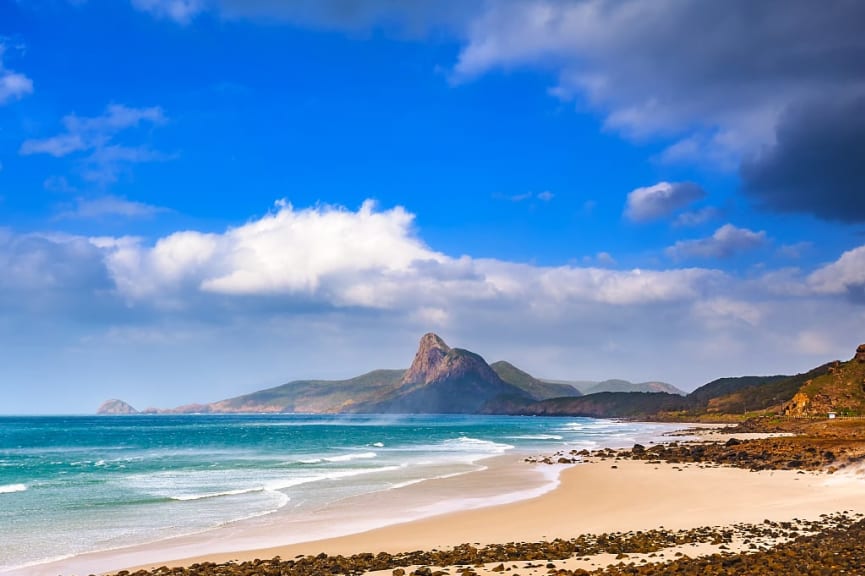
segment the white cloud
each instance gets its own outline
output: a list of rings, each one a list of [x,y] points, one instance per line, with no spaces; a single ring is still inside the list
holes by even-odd
[[[39,139],[29,139],[23,142],[19,150],[21,155],[46,154],[59,158],[79,153],[83,154],[82,160],[84,164],[83,176],[89,180],[101,182],[110,182],[115,180],[120,169],[125,165],[166,159],[167,156],[146,146],[131,146],[115,142],[122,132],[144,125],[161,125],[167,120],[160,107],[136,108],[113,104],[108,106],[104,114],[93,117],[81,117],[75,114],[66,115],[62,120],[65,131],[55,136]]]
[[[834,262],[820,268],[809,275],[807,280],[809,285],[815,292],[825,294],[847,294],[855,299],[865,302],[865,245],[857,248],[844,252],[840,258]]]
[[[86,198],[77,198],[73,208],[62,211],[57,215],[57,219],[94,219],[117,216],[131,218],[144,218],[153,216],[161,212],[166,212],[165,208],[125,199],[110,195],[90,199]]]
[[[216,399],[300,377],[348,377],[373,368],[406,366],[420,333],[441,329],[450,343],[476,350],[492,360],[505,358],[536,374],[547,377],[662,379],[689,389],[719,376],[802,371],[850,352],[861,339],[865,301],[855,299],[857,287],[865,285],[865,246],[844,254],[836,261],[810,273],[792,269],[769,271],[759,278],[742,278],[706,267],[616,270],[590,266],[543,266],[499,260],[448,256],[426,245],[413,229],[413,216],[402,208],[380,209],[368,203],[355,210],[326,206],[299,209],[281,202],[272,212],[221,232],[182,230],[153,240],[129,237],[84,238],[54,234],[22,234],[0,229],[0,286],[0,345],[37,351],[11,357],[0,369],[5,377],[25,377],[34,357],[69,349],[63,371],[42,374],[40,381],[68,382],[81,372],[77,384],[98,387],[102,396],[158,394],[145,402],[167,405]],[[81,368],[98,364],[98,376]],[[160,382],[158,390],[145,386],[147,381]]]
[[[314,293],[331,288],[326,281],[339,284],[346,275],[353,281],[366,274],[385,277],[407,271],[415,260],[437,260],[443,257],[431,251],[411,235],[412,216],[400,208],[379,212],[368,201],[356,212],[326,206],[296,211],[290,204],[280,204],[275,212],[221,234],[207,234],[191,231],[175,233],[161,239],[151,248],[140,244],[120,247],[108,257],[109,266],[122,292],[133,297],[159,297],[161,291],[190,285],[203,292],[236,295]],[[371,305],[377,305],[365,291],[362,284],[346,286],[329,295],[338,303],[354,304],[356,300]]]
[[[159,107],[141,108],[132,108],[121,105],[109,105],[103,115],[94,117],[80,117],[74,114],[67,115],[61,120],[66,131],[56,136],[42,139],[28,139],[21,145],[20,153],[24,155],[39,154],[47,154],[57,157],[63,157],[74,152],[105,148],[113,137],[123,130],[137,126],[143,123],[160,124],[165,121],[165,116]]]
[[[378,212],[369,200],[356,212],[328,206],[297,210],[288,204],[279,204],[274,212],[220,234],[190,231],[173,233],[149,246],[138,240],[111,245],[101,240],[108,249],[107,264],[121,294],[133,300],[175,302],[186,292],[235,296],[298,296],[334,306],[356,306],[386,309],[420,306],[435,311],[454,297],[467,301],[512,302],[521,301],[540,306],[578,301],[625,305],[696,298],[708,284],[724,276],[717,271],[695,269],[655,271],[565,267],[539,267],[487,259],[453,258],[430,249],[412,233],[413,216],[400,207]],[[612,259],[603,253],[599,258],[608,264]]]
[[[762,231],[756,232],[743,228],[738,228],[731,224],[725,224],[716,230],[712,236],[707,238],[679,241],[672,246],[666,249],[667,255],[677,260],[693,258],[727,258],[743,252],[758,248],[766,243],[766,233]]]
[[[626,203],[625,216],[633,221],[646,221],[660,218],[668,215],[679,209],[705,197],[705,192],[699,185],[689,182],[660,182],[652,186],[636,188],[628,194]]]
[[[34,92],[33,83],[31,79],[25,75],[6,68],[3,62],[5,50],[5,45],[0,41],[0,106],[11,101],[20,99]]]

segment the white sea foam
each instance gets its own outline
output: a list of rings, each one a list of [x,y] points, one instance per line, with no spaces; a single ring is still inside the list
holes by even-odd
[[[264,491],[265,487],[256,487],[254,488],[229,490],[197,494],[182,494],[170,496],[170,499],[180,501],[189,501],[198,500],[228,496],[238,495]]]
[[[267,483],[266,489],[272,491],[277,491],[302,485],[317,482],[328,480],[335,480],[379,472],[387,472],[401,469],[401,467],[396,465],[371,468],[363,468],[348,470],[335,471],[313,476],[297,477],[291,479],[281,480],[275,480]]]
[[[20,483],[12,484],[0,485],[0,494],[10,493],[23,492],[28,489],[27,485]]]
[[[479,451],[497,453],[502,453],[515,447],[508,444],[501,443],[464,436],[457,437],[459,438],[445,440],[441,445],[448,450],[465,451],[470,451],[475,452]]]
[[[563,440],[563,436],[559,435],[551,434],[526,434],[528,435],[509,436],[505,438],[511,439],[522,440]]]
[[[323,458],[324,461],[335,463],[338,462],[345,462],[360,459],[369,459],[376,458],[377,454],[374,452],[359,452],[357,453],[350,453],[337,456]]]
[[[380,448],[384,447],[384,444],[381,442],[376,442],[370,445],[374,447]]]

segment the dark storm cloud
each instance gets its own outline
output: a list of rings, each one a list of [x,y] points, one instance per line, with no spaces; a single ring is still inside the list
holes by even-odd
[[[777,131],[777,142],[754,158],[743,162],[740,173],[746,193],[758,203],[768,209],[781,212],[807,212],[824,219],[851,222],[865,222],[865,97],[838,100],[830,98],[792,107],[781,117]]]

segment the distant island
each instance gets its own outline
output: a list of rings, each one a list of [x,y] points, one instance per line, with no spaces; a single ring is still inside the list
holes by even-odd
[[[120,399],[108,400],[99,407],[98,414],[279,413],[442,413],[577,416],[683,421],[740,419],[747,415],[776,414],[800,416],[837,414],[848,415],[865,414],[865,344],[859,346],[851,361],[827,363],[803,374],[722,378],[706,384],[687,394],[664,382],[632,383],[622,379],[599,382],[548,380],[539,379],[505,361],[489,364],[479,355],[468,350],[450,347],[437,334],[427,333],[421,339],[414,359],[408,370],[377,370],[346,380],[301,380],[240,396],[206,404],[195,404],[166,409],[150,408],[140,411]]]

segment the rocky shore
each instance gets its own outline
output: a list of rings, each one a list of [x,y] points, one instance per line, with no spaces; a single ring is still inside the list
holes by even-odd
[[[715,429],[692,429],[682,434],[723,438],[720,440],[675,441],[647,446],[636,444],[631,449],[572,450],[545,457],[526,459],[532,463],[559,464],[587,462],[593,459],[607,460],[626,459],[655,463],[719,465],[748,469],[752,471],[769,470],[797,470],[822,471],[829,474],[865,461],[865,420],[808,420],[767,418],[754,420],[719,431]],[[741,439],[737,436],[764,435],[764,437]]]
[[[865,523],[860,515],[840,514],[822,516],[820,521],[766,522],[756,525],[740,525],[673,531],[661,529],[647,531],[585,535],[569,540],[557,539],[547,542],[515,542],[480,547],[466,544],[447,550],[418,551],[398,554],[370,553],[347,556],[320,554],[287,559],[276,558],[237,563],[200,563],[185,567],[161,567],[150,570],[120,571],[116,576],[319,576],[323,574],[357,575],[375,573],[397,576],[436,576],[508,573],[529,575],[544,574],[549,576],[699,574],[725,575],[732,574],[787,574],[791,576],[821,574],[853,574],[865,564],[865,550],[859,544],[865,536]],[[594,569],[568,568],[567,563],[574,560],[591,565],[598,556],[614,555],[611,565]],[[715,552],[694,558],[682,551],[699,544],[706,544]]]

